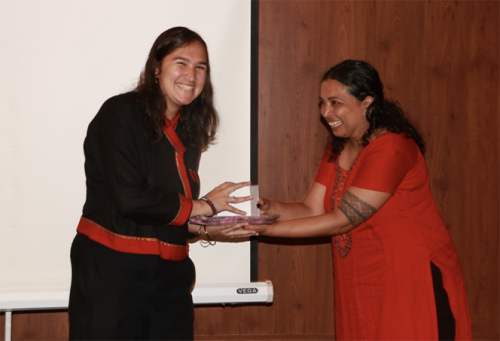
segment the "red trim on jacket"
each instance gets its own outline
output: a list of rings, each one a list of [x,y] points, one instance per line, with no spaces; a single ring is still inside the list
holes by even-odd
[[[181,153],[184,153],[186,150],[185,146],[182,143],[180,139],[175,131],[175,128],[180,118],[180,110],[175,117],[175,118],[171,120],[171,121],[165,118],[165,120],[164,131],[172,145],[173,145],[175,149]]]
[[[177,167],[185,192],[186,197],[192,199],[192,195],[190,186],[187,172],[186,167],[184,161],[183,153],[181,153],[176,150],[175,154]]]
[[[193,204],[191,199],[190,199],[186,197],[181,194],[179,194],[180,201],[181,201],[180,205],[180,209],[176,217],[169,223],[165,225],[181,226],[185,224],[188,220],[190,216],[192,209]]]
[[[91,239],[115,251],[137,254],[157,255],[166,260],[179,261],[186,259],[189,253],[189,246],[172,244],[164,242],[156,238],[140,237],[121,235],[113,232],[87,218],[82,217],[77,228],[77,232],[85,235]]]
[[[181,204],[178,214],[174,220],[166,225],[180,226],[186,223],[190,216],[193,204],[192,203],[192,193],[186,167],[184,160],[184,153],[186,149],[175,131],[175,128],[180,118],[180,110],[172,121],[165,119],[164,131],[168,139],[175,149],[176,166],[184,189],[184,195],[180,195]]]

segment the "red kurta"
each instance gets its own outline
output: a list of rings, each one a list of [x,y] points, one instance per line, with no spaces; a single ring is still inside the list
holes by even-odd
[[[444,285],[456,323],[456,340],[472,340],[468,304],[459,259],[451,238],[442,220],[430,190],[428,170],[424,159],[414,141],[398,134],[386,133],[373,140],[361,153],[350,171],[342,169],[336,162],[328,162],[329,152],[325,154],[315,181],[327,186],[324,202],[326,212],[334,211],[348,187],[353,186],[392,194],[391,198],[369,219],[346,234],[332,237],[335,293],[335,319],[337,340],[438,340],[437,320],[430,263],[434,263],[442,272]]]

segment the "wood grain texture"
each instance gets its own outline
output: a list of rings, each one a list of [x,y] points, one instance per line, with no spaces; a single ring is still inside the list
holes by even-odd
[[[64,340],[68,340],[69,330],[68,318],[67,311],[61,310],[63,311],[37,311],[15,312],[12,313],[12,319],[11,340],[24,340],[28,341],[37,340],[50,340],[55,341]],[[5,331],[4,327],[5,323],[5,314],[2,312],[0,320],[0,340],[5,340]]]
[[[326,141],[327,132],[319,121],[319,113],[316,105],[310,106],[310,100],[317,101],[320,75],[323,67],[314,62],[315,43],[309,39],[308,19],[311,8],[307,2],[277,2],[260,2],[259,113],[259,188],[261,196],[287,201],[298,201],[302,200],[313,181]],[[259,249],[259,280],[271,279],[275,290],[275,298],[272,306],[236,307],[246,316],[249,333],[244,338],[260,335],[260,339],[286,339],[283,335],[300,335],[315,339],[332,339],[334,335],[333,314],[333,282],[331,258],[331,247],[328,239],[309,241],[274,240],[261,238]],[[208,317],[203,308],[196,308],[196,335],[211,335],[215,340],[227,334],[223,330],[235,330],[229,326],[206,331],[213,321],[198,324],[198,316]],[[225,324],[246,325],[243,321],[225,313]]]
[[[397,5],[392,2],[381,2],[377,4],[386,13],[401,20],[387,20],[375,30],[375,34],[384,38],[402,31],[405,41],[389,38],[390,44],[385,43],[383,47],[389,47],[384,54],[375,53],[371,61],[378,69],[387,87],[389,96],[398,99],[414,122],[419,126],[427,142],[427,160],[431,176],[431,186],[440,211],[454,241],[462,262],[471,312],[473,334],[477,340],[484,335],[489,339],[497,339],[499,327],[498,295],[499,281],[498,209],[499,205],[499,147],[498,55],[499,42],[498,2],[463,2],[437,1],[426,4],[422,11],[420,2],[407,2]],[[411,31],[393,23],[409,23],[412,19],[409,13],[421,13],[422,29]],[[403,68],[394,71],[388,61],[400,59],[404,59]]]
[[[259,182],[261,195],[285,201],[301,201],[312,182],[326,141],[327,131],[320,122],[317,108],[319,80],[328,68],[345,59],[363,59],[372,64],[380,73],[388,97],[399,101],[411,120],[419,127],[427,143],[427,159],[434,196],[461,258],[471,312],[473,333],[475,340],[499,340],[499,310],[499,187],[500,162],[499,137],[499,3],[494,1],[289,1],[261,0],[260,5],[259,110]],[[271,279],[275,288],[275,302],[269,305],[195,307],[195,340],[325,340],[334,339],[332,253],[328,238],[315,240],[289,240],[261,238],[259,249],[259,280]],[[13,340],[61,340],[67,337],[67,316],[62,312],[51,313],[43,312],[14,317]],[[48,327],[38,329],[43,323]]]

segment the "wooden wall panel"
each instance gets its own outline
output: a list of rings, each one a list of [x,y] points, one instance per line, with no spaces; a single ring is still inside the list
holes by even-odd
[[[63,311],[34,311],[12,312],[12,319],[11,340],[23,340],[27,341],[38,340],[44,340],[59,341],[68,340],[68,336],[69,328],[67,311],[61,310]],[[3,312],[0,321],[0,340],[5,340],[5,331],[4,327],[5,323],[5,315]]]
[[[499,169],[498,128],[499,124],[498,79],[498,3],[437,1],[425,4],[421,19],[422,28],[413,33],[406,29],[389,23],[394,22],[405,23],[410,20],[410,12],[419,13],[420,3],[405,2],[396,7],[390,2],[381,3],[384,13],[390,13],[399,20],[388,20],[374,32],[382,37],[401,32],[406,39],[399,44],[384,44],[388,49],[386,55],[376,54],[372,61],[379,69],[388,87],[388,93],[399,101],[409,111],[409,115],[420,127],[426,139],[428,148],[427,159],[431,175],[431,185],[438,205],[454,241],[462,261],[471,311],[473,332],[476,338],[498,339],[498,258],[498,207]],[[390,61],[402,57],[401,50],[405,51],[401,69],[392,70]]]
[[[421,130],[427,142],[427,160],[431,175],[433,193],[461,258],[472,318],[473,335],[476,340],[499,340],[499,332],[499,155],[499,3],[494,1],[291,1],[261,0],[260,5],[259,114],[259,180],[261,195],[285,201],[301,200],[312,182],[328,131],[319,122],[317,103],[320,76],[327,68],[347,58],[366,60],[377,68],[386,87],[386,95],[398,101]],[[331,248],[328,239],[308,240],[261,239],[259,250],[259,278],[272,280],[275,288],[275,302],[270,305],[196,307],[195,331],[197,340],[331,340],[334,336]],[[64,313],[14,313],[13,340],[43,339],[67,339],[67,318]],[[37,329],[43,323],[47,329]]]
[[[301,201],[312,182],[326,142],[327,132],[319,121],[317,106],[310,103],[318,98],[319,76],[325,67],[316,63],[317,44],[311,41],[309,34],[309,11],[315,8],[305,2],[260,1],[259,113],[259,186],[261,195],[285,201]],[[331,258],[331,248],[328,238],[314,241],[321,243],[317,245],[308,240],[260,239],[259,252],[259,280],[272,279],[275,291],[275,298],[272,307],[253,307],[259,316],[254,331],[264,339],[287,339],[295,335],[303,339],[334,339],[333,310],[333,282]],[[196,323],[199,333],[204,335],[203,327]],[[301,17],[306,17],[306,22],[300,21]],[[219,330],[216,338],[223,333]]]

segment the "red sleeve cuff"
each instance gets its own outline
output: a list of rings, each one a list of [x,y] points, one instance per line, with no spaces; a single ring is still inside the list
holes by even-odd
[[[174,220],[166,225],[180,226],[184,225],[188,220],[190,216],[192,210],[192,206],[193,206],[192,200],[181,194],[179,194],[180,204],[179,212],[178,213]]]

